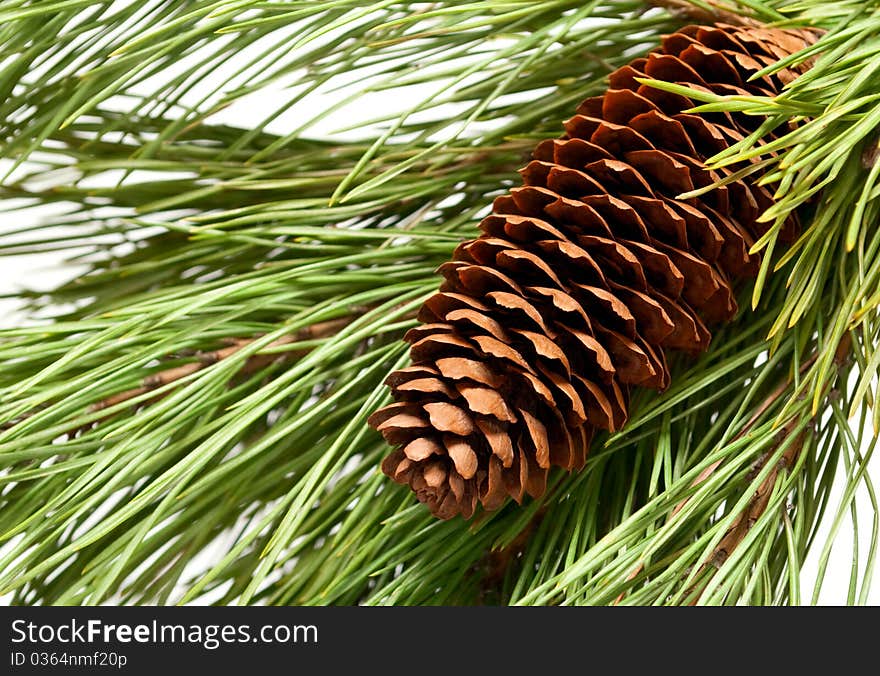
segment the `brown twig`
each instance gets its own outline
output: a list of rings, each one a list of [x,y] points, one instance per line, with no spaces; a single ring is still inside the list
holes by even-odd
[[[865,146],[861,155],[861,164],[864,169],[869,170],[880,160],[880,135],[875,135]]]
[[[735,435],[731,441],[736,441],[746,435],[760,418],[787,390],[791,383],[791,379],[779,385],[761,404],[745,424],[739,433]],[[700,473],[692,482],[691,487],[696,487],[712,475],[722,463],[723,459],[719,459]],[[802,376],[815,361],[818,355],[814,355],[802,364],[799,372]],[[688,497],[679,502],[671,513],[671,517],[675,516],[687,503],[692,498]]]
[[[791,383],[790,379],[781,384],[766,397],[742,428],[731,441],[736,441],[747,434],[766,411],[784,395]],[[690,488],[698,486],[705,481],[719,468],[725,459],[721,458],[704,469],[691,483]],[[680,501],[672,510],[669,519],[674,518],[688,503],[693,496],[689,496]],[[799,372],[802,376],[815,362],[818,355],[813,355],[801,365]],[[640,562],[627,577],[627,581],[634,579],[644,568],[644,564]],[[626,592],[622,592],[615,600],[614,605],[618,605],[625,596]],[[766,461],[766,453],[759,462]],[[844,338],[848,340],[848,333]]]
[[[261,334],[247,338],[228,338],[223,340],[225,347],[209,351],[181,350],[174,354],[174,358],[194,357],[194,361],[157,372],[144,379],[140,386],[111,395],[88,407],[88,413],[99,412],[179,381],[186,377],[232,356],[259,339]],[[336,334],[356,318],[371,310],[373,306],[352,307],[350,314],[340,318],[315,323],[269,343],[261,348],[261,352],[250,356],[235,375],[246,375],[258,371],[269,364],[301,356],[311,349],[291,350],[279,353],[264,353],[272,349],[294,343],[325,338]],[[13,420],[0,422],[0,431],[9,430],[40,411],[37,409],[26,413]],[[71,430],[67,436],[72,437],[106,419],[109,415],[91,421],[84,426]],[[150,399],[143,401],[140,405],[150,405],[170,392],[163,392]],[[415,318],[417,310],[404,313],[401,318]],[[406,303],[399,303],[390,309],[389,313],[394,313]]]
[[[780,472],[793,467],[804,445],[804,434],[802,431],[785,451],[777,464],[758,488],[745,510],[741,513],[716,547],[706,562],[701,566],[700,571],[704,570],[709,566],[719,568],[742,541],[755,523],[766,510]],[[773,453],[791,432],[794,426],[794,420],[781,427],[778,440],[773,450],[763,454],[755,464],[749,474],[748,481],[753,480],[762,470]],[[846,332],[836,347],[834,361],[841,368],[849,361],[852,337]],[[816,354],[803,364],[800,370],[802,374],[816,361]],[[763,405],[750,419],[749,424],[753,423],[767,409]],[[697,604],[700,596],[699,592],[691,601],[691,605]],[[777,396],[788,386],[778,388],[773,394]],[[737,437],[742,437],[743,431]],[[693,588],[687,594],[693,593]]]
[[[711,567],[720,568],[739,545],[761,516],[765,513],[780,473],[793,467],[804,445],[804,434],[802,431],[785,451],[782,456],[765,479],[760,484],[746,507],[738,516],[706,561],[701,565],[696,577],[699,579],[701,573]],[[762,455],[749,472],[749,481],[753,480],[764,468],[773,451],[768,451]],[[697,582],[685,592],[685,598],[691,597],[688,605],[697,605],[703,590],[698,590]],[[781,429],[779,442],[775,445],[774,451],[791,432],[794,425],[794,421]]]
[[[97,412],[143,395],[151,391],[180,380],[211,365],[230,357],[258,339],[260,335],[249,338],[228,338],[223,341],[228,346],[212,351],[179,352],[176,357],[193,356],[196,361],[157,372],[144,379],[139,387],[117,393],[89,406],[88,413]],[[264,346],[263,351],[292,343],[323,338],[334,334],[353,320],[354,315],[310,325],[292,334],[280,338]],[[284,352],[280,354],[256,354],[249,357],[238,373],[246,375],[254,372],[275,361],[285,360],[297,356],[301,356],[306,350]],[[28,412],[12,420],[3,421],[0,425],[0,431],[11,429],[39,412],[43,408]],[[78,427],[70,436],[83,429]]]
[[[719,543],[703,567],[710,566],[720,567],[745,537],[748,532],[758,519],[765,512],[780,472],[792,468],[804,444],[804,436],[803,431],[789,446],[769,474],[759,486],[748,505],[738,517]],[[765,453],[753,467],[750,473],[750,480],[763,470],[772,453]],[[794,425],[790,424],[781,429],[781,437],[785,438],[790,434]]]
[[[239,352],[260,338],[260,335],[248,338],[229,338],[224,341],[228,346],[216,350],[208,351],[198,351],[194,353],[195,361],[154,373],[143,380],[140,386],[110,396],[90,406],[89,413],[100,411],[120,404],[181,380],[190,375],[228,358]],[[324,338],[333,335],[350,323],[356,315],[351,315],[344,317],[315,323],[271,342],[261,349],[268,350],[293,343]],[[244,375],[256,372],[273,362],[286,360],[297,356],[301,356],[309,350],[291,350],[277,354],[258,353],[249,357],[237,373]],[[169,394],[165,391],[150,402]],[[101,418],[89,424],[92,425],[107,418]]]

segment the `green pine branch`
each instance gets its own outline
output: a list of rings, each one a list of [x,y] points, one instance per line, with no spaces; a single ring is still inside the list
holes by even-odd
[[[713,161],[719,165],[754,158],[781,186],[767,222],[797,209],[803,236],[785,252],[774,227],[761,243],[767,263],[753,289],[744,289],[738,320],[715,334],[711,350],[696,360],[675,358],[673,385],[665,394],[639,393],[624,431],[596,440],[585,471],[573,476],[553,473],[546,497],[465,522],[438,522],[377,470],[386,447],[364,421],[388,397],[381,381],[407,358],[401,337],[439,281],[432,272],[474,228],[493,198],[508,188],[537,140],[554,136],[580,100],[603,89],[603,75],[653,46],[687,19],[637,0],[504,2],[149,0],[144,2],[11,0],[0,9],[0,149],[4,219],[0,256],[54,252],[86,266],[87,272],[48,293],[16,293],[31,321],[0,331],[0,591],[15,603],[544,604],[809,603],[822,588],[801,589],[800,569],[812,549],[824,571],[843,521],[872,532],[867,553],[856,546],[847,603],[867,601],[880,524],[868,466],[876,441],[878,340],[878,102],[871,83],[880,62],[880,5],[875,2],[757,2],[723,8],[785,25],[818,27],[828,31],[804,58],[818,56],[815,67],[775,99],[714,97],[702,107],[764,116],[768,130],[793,119],[805,122],[770,146],[748,139]],[[379,97],[393,106],[378,120],[362,120],[362,97]],[[224,110],[254,110],[246,129],[223,122]],[[853,505],[857,492],[866,492],[874,511],[856,516]],[[313,98],[335,101],[314,120],[305,111]],[[843,499],[830,501],[837,473],[843,475]],[[346,129],[320,131],[332,113]],[[818,541],[821,523],[831,524],[831,538]]]

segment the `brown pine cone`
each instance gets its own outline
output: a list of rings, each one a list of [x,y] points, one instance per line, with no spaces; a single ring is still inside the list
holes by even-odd
[[[413,364],[386,379],[397,402],[376,411],[368,420],[395,449],[383,462],[383,471],[399,483],[407,483],[438,518],[471,517],[479,500],[486,510],[496,509],[508,499],[543,495],[550,466],[581,469],[595,429],[618,430],[627,420],[628,387],[637,385],[663,390],[670,379],[664,353],[667,348],[697,352],[707,348],[711,336],[705,325],[731,319],[737,311],[732,285],[756,272],[761,260],[748,249],[765,230],[755,219],[773,202],[770,190],[757,184],[759,172],[693,199],[677,199],[677,195],[711,184],[736,168],[710,171],[703,162],[755,130],[762,119],[726,113],[696,115],[682,112],[697,104],[691,99],[639,84],[636,77],[647,77],[722,94],[774,95],[808,66],[804,65],[750,82],[751,74],[816,41],[814,32],[722,25],[690,26],[664,38],[661,47],[610,74],[606,94],[585,100],[565,125],[566,135],[540,143],[522,173],[524,185],[495,200],[493,211],[480,225],[482,236],[459,245],[452,260],[439,268],[446,281],[419,311],[420,326],[407,332]],[[791,237],[797,230],[792,221],[784,228]]]

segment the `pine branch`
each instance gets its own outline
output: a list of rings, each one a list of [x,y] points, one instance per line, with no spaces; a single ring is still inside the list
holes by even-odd
[[[794,462],[803,446],[803,437],[799,434],[795,441],[788,446],[782,456],[758,488],[747,507],[736,520],[733,525],[726,533],[706,564],[718,568],[728,559],[730,555],[743,540],[750,529],[766,511],[780,473],[794,466]],[[749,478],[753,478],[763,469],[772,453],[768,451],[755,465]],[[786,437],[791,433],[790,429],[782,428],[779,436]]]
[[[515,2],[361,3],[95,2],[71,6],[39,0],[0,10],[0,37],[7,60],[0,82],[4,217],[16,230],[0,237],[0,255],[65,252],[89,271],[49,293],[20,293],[32,322],[0,331],[0,420],[15,422],[0,429],[0,590],[15,603],[442,603],[677,604],[717,604],[798,602],[798,566],[817,548],[823,570],[859,491],[875,497],[867,468],[875,445],[880,286],[875,97],[870,88],[880,46],[876,2],[750,2],[724,12],[827,31],[807,57],[816,65],[775,100],[713,96],[701,110],[762,115],[764,129],[811,117],[771,146],[749,137],[714,163],[760,162],[780,185],[771,221],[797,209],[803,226],[801,238],[784,253],[774,234],[755,244],[768,254],[753,297],[758,307],[715,336],[712,350],[695,360],[678,359],[672,387],[661,397],[637,397],[624,430],[596,440],[583,473],[551,476],[546,497],[466,523],[437,523],[376,471],[385,448],[364,423],[385,397],[381,382],[406,357],[401,335],[414,324],[411,313],[439,284],[431,270],[446,260],[541,139],[553,136],[581,99],[604,88],[603,75],[652,47],[683,20],[637,0]],[[281,90],[276,107],[244,127],[219,123],[218,112],[265,101],[268,90]],[[332,134],[305,113],[309,100],[332,91],[344,134]],[[848,602],[865,602],[872,567],[855,567]],[[362,101],[411,102],[363,121]],[[837,467],[846,475],[840,504],[829,503]],[[34,225],[28,210],[45,205],[57,210]],[[856,561],[875,560],[876,499],[872,541]],[[837,345],[849,335],[851,360],[842,360]],[[830,540],[817,541],[822,521],[833,524]],[[792,430],[788,446],[777,444],[780,427]],[[207,568],[191,565],[210,550]],[[851,431],[847,414],[863,424]]]
[[[725,536],[713,552],[708,562],[702,565],[701,570],[711,563],[723,562],[745,535],[748,529],[766,509],[767,504],[765,498],[769,499],[768,488],[772,488],[776,477],[775,473],[765,481],[758,489],[755,497],[747,510],[737,519],[736,523]],[[757,407],[733,440],[740,439],[749,433],[771,407],[778,403],[788,392],[791,386],[791,380],[777,386]],[[692,482],[690,488],[696,488],[712,476],[724,462],[720,458],[701,471]],[[765,463],[771,452],[765,452],[754,465],[747,480],[752,481]],[[686,507],[692,497],[686,497],[675,505],[670,514],[672,519]],[[791,446],[787,451],[792,457],[783,456],[780,462],[783,468],[790,466],[793,455],[792,450],[796,445],[799,449],[802,443]],[[817,355],[813,355],[800,367],[800,375],[804,375],[815,362]],[[640,563],[627,575],[627,580],[633,580],[644,570],[644,564]],[[783,439],[789,435],[792,423],[788,422],[777,435]],[[624,599],[624,592],[615,599],[614,605],[618,605]],[[849,340],[844,340],[845,348],[849,346]]]

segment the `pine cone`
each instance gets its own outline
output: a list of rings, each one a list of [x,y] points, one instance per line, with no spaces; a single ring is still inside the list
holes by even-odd
[[[664,353],[668,348],[696,352],[707,349],[711,335],[705,325],[731,319],[737,310],[732,286],[757,272],[760,260],[748,250],[764,229],[755,219],[772,203],[772,192],[757,183],[760,173],[715,189],[697,199],[677,200],[676,195],[711,184],[735,169],[707,170],[704,160],[753,132],[763,120],[736,114],[690,114],[681,112],[697,105],[692,99],[639,84],[635,78],[645,76],[719,94],[773,95],[809,66],[803,65],[750,82],[751,74],[816,41],[815,32],[721,25],[690,26],[664,38],[661,47],[610,74],[606,94],[585,100],[565,125],[566,135],[540,143],[522,174],[524,185],[495,200],[492,214],[481,222],[481,237],[461,244],[439,271],[446,281],[419,311],[420,326],[407,332],[413,364],[388,377],[396,402],[375,412],[368,420],[395,449],[384,461],[381,469],[398,483],[407,483],[437,517],[472,516],[478,500],[486,510],[496,509],[508,499],[543,495],[550,466],[581,469],[595,430],[617,430],[626,422],[629,386],[666,389],[670,379]],[[793,219],[782,231],[790,238],[797,230]]]

